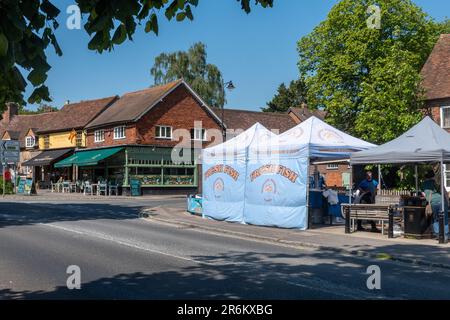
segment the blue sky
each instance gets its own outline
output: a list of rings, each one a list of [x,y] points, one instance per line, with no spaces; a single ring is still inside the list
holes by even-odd
[[[301,37],[307,34],[324,19],[336,0],[275,0],[274,8],[264,9],[256,6],[248,16],[241,10],[238,2],[233,0],[201,0],[199,5],[194,11],[194,22],[187,21],[180,23],[160,19],[160,36],[146,34],[139,27],[133,42],[128,42],[116,47],[114,51],[98,54],[87,49],[88,35],[82,30],[68,30],[65,26],[66,8],[75,2],[68,0],[57,0],[53,2],[63,11],[59,18],[61,25],[57,32],[58,39],[64,53],[62,57],[55,56],[52,49],[48,50],[49,61],[52,66],[47,82],[53,99],[52,105],[61,107],[67,99],[73,102],[124,93],[145,88],[153,84],[150,72],[154,59],[159,53],[188,49],[191,44],[202,40],[207,46],[208,62],[215,64],[220,68],[226,81],[232,80],[237,88],[227,94],[227,108],[258,110],[271,99],[280,83],[296,79],[298,74],[296,44]],[[436,20],[443,20],[450,12],[450,0],[416,0],[414,1]],[[32,89],[30,84],[27,89],[27,98]]]

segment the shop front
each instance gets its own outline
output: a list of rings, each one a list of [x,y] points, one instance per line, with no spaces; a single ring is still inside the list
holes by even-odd
[[[192,159],[182,163],[175,163],[171,158],[172,148],[160,148],[148,146],[125,146],[121,147],[101,148],[85,150],[80,150],[71,156],[56,164],[55,167],[60,168],[73,168],[75,180],[96,182],[106,180],[109,182],[115,182],[121,186],[124,194],[130,194],[130,180],[139,180],[143,193],[183,193],[196,191],[198,185],[197,172],[197,166]]]
[[[67,168],[55,168],[54,164],[59,161],[71,155],[75,151],[71,148],[67,148],[63,149],[59,149],[42,151],[38,155],[23,163],[22,166],[27,167],[33,168],[33,179],[40,189],[49,188],[51,183],[57,182],[60,178],[67,179],[72,179],[72,171]]]

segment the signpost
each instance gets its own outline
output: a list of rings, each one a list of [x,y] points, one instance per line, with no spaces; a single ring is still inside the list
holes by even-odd
[[[130,190],[131,196],[140,196],[142,195],[141,190],[141,183],[139,179],[130,179]]]
[[[5,194],[6,185],[5,172],[6,166],[11,164],[16,165],[20,160],[20,146],[19,141],[15,140],[0,140],[0,162],[2,163],[3,171],[3,197]]]

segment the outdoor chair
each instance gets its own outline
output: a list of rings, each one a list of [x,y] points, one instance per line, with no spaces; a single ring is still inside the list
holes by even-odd
[[[78,191],[78,187],[77,183],[70,183],[69,186],[70,186],[69,188],[70,192],[72,192],[76,193]]]
[[[117,197],[118,193],[118,185],[117,183],[113,184],[111,184],[113,183],[109,184],[109,196],[113,195],[111,194],[114,193]]]
[[[51,182],[51,190],[52,194],[54,192],[59,192],[60,186],[60,184],[59,183],[55,183]]]
[[[86,193],[90,193],[90,195],[93,195],[93,187],[88,180],[84,184],[83,190],[83,194],[86,195]]]
[[[70,187],[70,182],[66,181],[64,181],[62,185],[62,192],[65,193],[65,192],[69,193],[71,192]]]
[[[99,182],[98,184],[97,191],[97,195],[102,195],[102,192],[106,197],[107,193],[107,183],[105,182],[103,183]]]

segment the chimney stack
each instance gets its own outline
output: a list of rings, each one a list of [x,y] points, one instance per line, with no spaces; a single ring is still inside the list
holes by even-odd
[[[15,116],[17,116],[19,111],[19,107],[17,103],[11,102],[7,102],[9,103],[5,103],[6,107],[6,109],[3,114],[2,116],[2,120],[5,124],[9,124]]]

